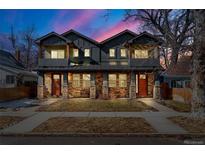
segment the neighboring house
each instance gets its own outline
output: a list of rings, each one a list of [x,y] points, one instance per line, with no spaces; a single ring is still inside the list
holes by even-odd
[[[133,32],[126,30],[99,43],[96,41],[73,30],[70,30],[60,35],[54,32],[52,32],[36,40],[36,42],[39,46],[39,58],[37,70],[39,75],[38,86],[38,97],[41,98],[53,96],[62,96],[65,98],[79,97],[102,98],[106,99],[111,98],[125,98],[148,97],[153,97],[153,90],[154,82],[158,73],[161,68],[159,58],[159,52],[158,48],[160,44],[159,40],[152,35],[146,32],[144,32],[138,35]]]
[[[180,58],[176,65],[173,66],[163,72],[161,76],[162,76],[163,80],[163,82],[168,83],[170,89],[171,88],[190,88],[191,82],[191,56],[184,56]]]
[[[37,74],[35,74],[25,70],[25,68],[12,54],[4,50],[0,50],[0,88],[13,88],[19,86],[17,85],[25,84],[29,82],[37,82]]]
[[[192,96],[191,85],[191,56],[182,56],[176,64],[168,69],[162,73],[161,78],[162,76],[161,94],[163,98],[168,99],[166,98],[171,98],[176,101],[188,103],[192,102],[191,101]]]

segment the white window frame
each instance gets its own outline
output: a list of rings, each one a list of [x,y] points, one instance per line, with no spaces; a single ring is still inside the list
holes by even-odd
[[[149,58],[149,55],[148,50],[141,50],[135,49],[134,52],[134,58],[139,59],[145,59]],[[144,52],[144,53],[143,54],[143,52]],[[146,53],[145,54],[145,52],[146,52]]]
[[[79,49],[75,48],[73,50],[73,57],[79,57]]]
[[[119,74],[119,86],[120,88],[124,88],[127,87],[127,74]],[[123,77],[123,78],[122,79],[122,77]],[[125,78],[124,79],[124,77],[125,77]]]
[[[108,74],[109,87],[112,88],[118,87],[117,86],[117,74]],[[112,75],[114,77],[115,75],[115,79],[111,79]]]
[[[64,59],[65,58],[65,50],[51,50],[51,59]],[[61,54],[63,54],[63,56]],[[54,55],[56,55],[54,56]],[[55,54],[54,53],[55,53]]]
[[[83,74],[83,88],[89,88],[90,87],[90,83],[91,75],[89,74]]]
[[[109,51],[109,56],[110,58],[114,58],[116,55],[115,51],[116,52],[117,51],[113,48],[110,48]],[[112,52],[113,52],[113,53],[112,54]]]
[[[84,48],[84,57],[90,57],[90,49],[86,48],[85,50]]]
[[[72,87],[77,88],[81,87],[80,86],[80,74],[73,74],[72,83]],[[73,79],[76,78],[77,77],[77,79]]]
[[[127,50],[125,48],[121,48],[120,51],[120,57],[122,58],[126,58],[127,56]],[[124,55],[122,55],[122,51],[124,51]]]

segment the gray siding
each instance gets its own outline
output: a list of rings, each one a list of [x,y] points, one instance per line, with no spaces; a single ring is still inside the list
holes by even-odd
[[[62,45],[66,44],[66,42],[60,38],[56,36],[52,36],[48,38],[43,41],[42,40],[42,45]]]

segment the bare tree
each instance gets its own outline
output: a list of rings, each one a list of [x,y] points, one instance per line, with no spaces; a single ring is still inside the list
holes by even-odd
[[[205,10],[193,10],[192,12],[196,26],[195,32],[194,43],[193,61],[192,72],[192,112],[194,116],[195,117],[199,117],[204,116],[205,110],[205,25]]]
[[[162,45],[162,56],[164,56],[166,63],[167,66],[172,65],[177,63],[179,53],[183,53],[183,52],[191,49],[191,42],[193,34],[192,32],[194,28],[193,19],[192,21],[190,10],[126,10],[125,16],[125,20],[139,20],[143,22],[143,28],[146,29],[161,38],[163,44]],[[171,49],[171,54],[167,51],[170,51]],[[168,55],[165,53],[169,53]]]
[[[36,30],[34,25],[27,27],[22,33],[22,39],[24,46],[25,49],[24,62],[27,69],[31,69],[33,61],[34,61],[34,53],[33,53],[35,50],[35,46],[34,39],[35,41]]]
[[[10,28],[10,33],[8,38],[10,41],[12,45],[12,47],[15,53],[15,51],[16,51],[18,47],[17,46],[18,42],[18,38],[14,31],[13,24]]]

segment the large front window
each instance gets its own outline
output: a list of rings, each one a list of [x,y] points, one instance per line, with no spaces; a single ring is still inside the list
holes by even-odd
[[[109,78],[108,76],[109,80],[109,87],[116,87],[116,85],[117,75],[115,74],[109,74]]]
[[[148,58],[148,50],[134,50],[134,58]]]
[[[90,74],[83,74],[83,88],[91,87],[90,86]]]
[[[65,57],[65,51],[63,50],[51,50],[51,59],[64,59]]]
[[[80,74],[73,74],[73,78],[72,85],[75,89],[76,88],[80,87]]]
[[[119,87],[127,87],[127,74],[119,74]]]

